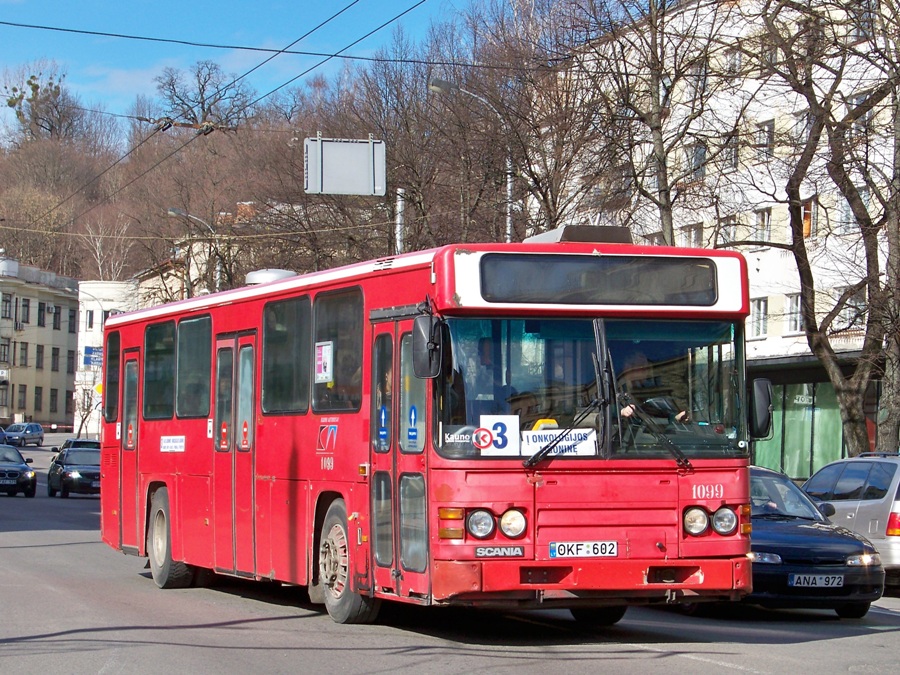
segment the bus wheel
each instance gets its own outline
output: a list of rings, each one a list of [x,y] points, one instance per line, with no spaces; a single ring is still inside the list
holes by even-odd
[[[596,626],[610,626],[615,624],[622,619],[626,612],[627,606],[609,606],[607,607],[593,607],[571,608],[570,611],[574,619],[580,623]]]
[[[350,586],[352,565],[345,502],[339,499],[331,504],[325,516],[320,539],[319,556],[319,580],[324,592],[324,601],[328,614],[336,623],[370,623],[375,621],[381,601],[354,592]]]
[[[171,543],[170,510],[167,488],[163,487],[154,492],[151,500],[150,517],[147,538],[147,549],[150,565],[153,580],[159,588],[183,588],[190,585],[193,577],[193,569],[185,563],[174,561],[171,555]]]

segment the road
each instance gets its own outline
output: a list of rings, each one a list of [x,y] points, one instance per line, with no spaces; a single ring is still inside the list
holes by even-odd
[[[303,672],[366,673],[595,673],[599,672],[687,674],[706,673],[892,673],[897,670],[900,597],[884,597],[863,620],[840,620],[829,611],[767,611],[731,607],[711,617],[688,617],[666,609],[631,608],[618,626],[596,631],[582,628],[565,612],[506,613],[397,607],[389,607],[375,626],[335,625],[319,608],[306,604],[302,589],[224,579],[214,587],[163,591],[155,588],[143,559],[121,555],[99,542],[99,498],[74,495],[65,500],[46,496],[45,471],[52,453],[29,447],[24,454],[32,457],[40,479],[35,499],[0,497],[0,669],[4,673],[142,673],[151,671],[190,673],[292,673]]]

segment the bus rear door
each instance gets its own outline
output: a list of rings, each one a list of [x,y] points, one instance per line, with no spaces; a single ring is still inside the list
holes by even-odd
[[[255,576],[255,518],[254,477],[255,459],[254,428],[255,391],[254,374],[255,335],[218,337],[216,344],[216,390],[215,415],[213,428],[214,476],[213,480],[215,545],[214,562],[217,570],[243,576]]]
[[[140,351],[135,350],[124,353],[125,364],[121,396],[123,402],[121,426],[118,430],[120,449],[119,478],[119,503],[120,545],[123,550],[136,553],[140,550],[144,516],[140,496],[141,489],[138,458],[139,452],[139,431]]]

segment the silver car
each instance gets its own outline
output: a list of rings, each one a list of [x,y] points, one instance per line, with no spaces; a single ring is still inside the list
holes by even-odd
[[[33,444],[39,447],[44,443],[44,431],[42,426],[37,423],[14,423],[7,427],[5,431],[7,444],[22,447]]]
[[[830,504],[834,509],[834,514],[829,517],[831,521],[867,538],[879,551],[889,584],[900,584],[900,455],[893,453],[863,453],[857,457],[838,460],[823,467],[805,482],[802,488],[817,504]]]

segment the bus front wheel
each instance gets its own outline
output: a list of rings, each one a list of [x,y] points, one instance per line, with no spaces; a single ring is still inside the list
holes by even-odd
[[[373,623],[377,617],[380,601],[357,593],[351,587],[352,564],[350,539],[348,533],[346,506],[343,500],[338,499],[331,504],[326,514],[322,527],[319,550],[319,582],[322,587],[326,609],[330,617],[337,623]]]
[[[149,559],[152,577],[157,586],[164,589],[188,587],[192,582],[193,570],[189,565],[172,559],[171,545],[170,509],[167,488],[163,487],[155,491],[151,499],[150,517],[147,538],[147,551]]]

